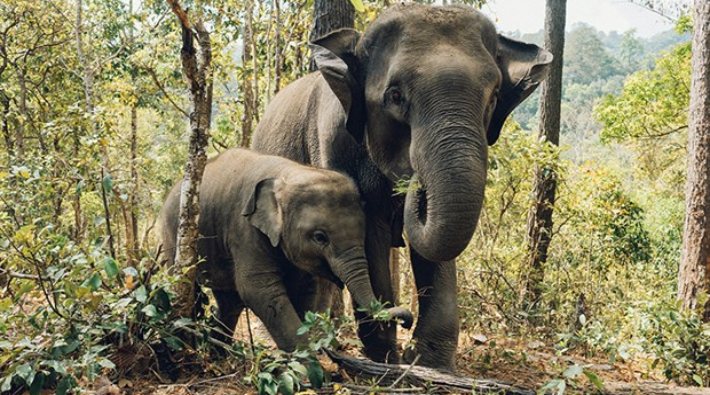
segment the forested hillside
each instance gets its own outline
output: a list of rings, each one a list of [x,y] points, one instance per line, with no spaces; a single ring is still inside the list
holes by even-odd
[[[158,213],[169,189],[181,178],[188,155],[191,103],[181,64],[181,23],[164,0],[3,0],[0,8],[0,393],[205,393],[386,392],[393,389],[376,381],[351,376],[331,366],[321,351],[327,347],[358,353],[356,328],[349,305],[343,315],[307,313],[300,333],[310,333],[309,347],[292,354],[275,351],[253,316],[242,314],[234,346],[211,338],[215,303],[209,291],[204,299],[204,312],[193,317],[175,317],[175,287],[185,278],[164,268],[161,245]],[[601,32],[584,23],[566,27],[559,148],[538,139],[540,88],[512,113],[497,143],[489,148],[485,201],[472,241],[457,261],[460,328],[456,367],[461,374],[511,383],[535,391],[593,393],[618,382],[658,382],[675,386],[710,387],[710,328],[699,310],[683,309],[677,298],[685,211],[692,20],[683,14],[675,29],[645,39],[634,32]],[[308,73],[315,1],[212,0],[182,2],[192,20],[204,20],[212,46],[212,105],[208,144],[209,157],[236,146],[246,147],[269,101],[285,86]],[[540,300],[533,305],[525,303],[525,286],[529,282],[527,220],[534,202],[534,176],[536,169],[553,169],[558,179],[551,243],[541,282]],[[398,248],[393,279],[400,303],[417,312],[417,293],[405,248]],[[362,31],[391,1],[352,1],[356,29]],[[508,33],[513,38],[543,45],[543,32],[532,34]],[[412,333],[399,329],[399,342],[405,349]],[[697,306],[703,306],[709,296],[700,293]],[[422,383],[416,392],[431,390]]]

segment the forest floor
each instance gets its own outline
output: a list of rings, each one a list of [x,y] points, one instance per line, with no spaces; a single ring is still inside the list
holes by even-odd
[[[641,394],[649,392],[643,389],[644,385],[660,386],[662,394],[710,394],[710,389],[676,387],[664,381],[660,371],[649,376],[647,367],[640,361],[617,361],[613,363],[603,358],[590,358],[575,354],[560,355],[553,347],[537,340],[491,336],[468,333],[462,333],[458,349],[457,362],[457,374],[477,379],[488,379],[537,392],[547,384],[562,382],[566,389],[562,392],[558,392],[559,387],[549,388],[545,393],[608,393]],[[93,386],[97,395],[167,394],[184,395],[191,394],[212,395],[257,394],[255,388],[244,381],[249,372],[246,364],[234,370],[235,363],[229,364],[232,370],[218,361],[210,361],[210,372],[204,372],[204,364],[184,365],[180,367],[181,375],[174,383],[151,368],[140,370],[134,369],[137,373],[116,379],[101,378]],[[317,392],[306,391],[301,394],[410,393],[422,393],[421,387],[417,391],[403,379],[398,389],[377,390],[373,379],[358,377],[344,370],[324,355],[320,358],[321,364],[333,380]],[[257,323],[253,329],[254,338],[261,342],[270,342],[264,330]],[[574,377],[565,377],[565,372],[574,365],[582,367]],[[351,346],[341,351],[352,356],[362,357],[356,347]],[[598,378],[604,387],[604,391],[599,391],[590,380],[590,376]],[[236,336],[249,336],[243,323],[237,330]],[[442,390],[432,390],[437,394]]]

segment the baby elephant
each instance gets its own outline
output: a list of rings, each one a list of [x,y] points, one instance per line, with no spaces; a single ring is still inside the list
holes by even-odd
[[[328,306],[320,278],[325,278],[347,288],[358,306],[369,307],[376,298],[372,290],[364,248],[365,220],[359,194],[354,182],[340,173],[305,166],[280,157],[263,155],[242,149],[230,149],[207,163],[200,191],[200,204],[198,253],[204,260],[199,269],[201,282],[212,288],[218,305],[218,317],[231,337],[240,313],[245,307],[252,309],[265,325],[280,349],[291,351],[305,340],[296,334],[304,314],[307,310],[321,310]],[[170,265],[173,261],[178,221],[180,183],[169,194],[162,211],[163,246]],[[409,311],[399,306],[385,310],[392,320],[399,319],[406,328],[411,327],[413,318]]]

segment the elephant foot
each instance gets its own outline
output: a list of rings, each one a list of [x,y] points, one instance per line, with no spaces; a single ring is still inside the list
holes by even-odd
[[[396,336],[396,329],[393,324],[383,328],[380,324],[369,324],[361,323],[358,330],[360,338],[363,344],[363,352],[366,357],[376,362],[383,362],[393,364],[399,364],[401,361],[400,355],[397,349]]]
[[[418,338],[415,345],[406,349],[403,354],[403,363],[410,364],[416,361],[416,364],[422,366],[450,372],[455,372],[455,362],[456,342],[452,341],[436,342],[432,342]]]

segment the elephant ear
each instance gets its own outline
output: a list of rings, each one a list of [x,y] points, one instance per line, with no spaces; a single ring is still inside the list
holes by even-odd
[[[347,117],[346,126],[348,130],[358,142],[362,141],[364,130],[364,92],[358,77],[360,65],[355,52],[355,48],[360,38],[360,33],[353,29],[345,28],[333,31],[324,36],[313,41],[310,45],[314,62],[326,82],[341,104]]]
[[[269,238],[272,246],[277,247],[281,238],[283,222],[281,209],[276,198],[275,189],[276,180],[273,178],[267,178],[259,181],[256,185],[241,214],[246,217],[249,223],[258,229]]]
[[[498,34],[498,50],[497,63],[502,75],[502,83],[500,88],[496,107],[488,127],[487,134],[488,145],[493,145],[497,140],[504,122],[513,109],[532,93],[547,76],[546,72],[553,56],[547,51],[533,44],[525,43],[510,39]]]

